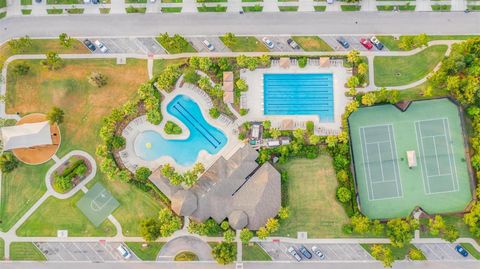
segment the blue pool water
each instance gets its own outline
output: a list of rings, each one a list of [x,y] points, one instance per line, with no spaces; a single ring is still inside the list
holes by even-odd
[[[164,156],[170,156],[179,164],[185,166],[194,164],[199,154],[200,150],[205,150],[212,155],[216,153],[227,143],[227,138],[223,132],[209,124],[204,118],[198,105],[191,99],[184,95],[177,95],[167,106],[167,112],[177,118],[188,127],[190,134],[188,138],[183,140],[170,140],[163,138],[157,131],[146,131],[139,134],[135,140],[134,147],[137,156],[144,160],[154,160]],[[151,143],[151,147],[147,148],[147,143]]]
[[[319,115],[321,122],[331,122],[334,120],[333,87],[333,74],[264,74],[264,115]]]

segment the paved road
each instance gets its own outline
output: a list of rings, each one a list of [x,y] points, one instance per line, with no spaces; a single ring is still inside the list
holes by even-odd
[[[87,268],[92,269],[234,269],[236,265],[231,265],[225,266],[214,263],[150,263],[146,262],[116,263],[66,263],[62,262],[50,263],[28,262],[20,263],[0,263],[0,268],[5,269],[83,269]],[[253,262],[243,264],[243,269],[289,269],[293,268],[298,269],[349,269],[353,268],[358,269],[384,269],[383,265],[377,262],[359,262],[355,263],[351,262],[341,263],[299,263],[295,262],[287,263],[277,263]],[[396,262],[392,269],[479,269],[480,262],[453,262],[438,261],[434,262]]]
[[[457,34],[480,33],[480,13],[476,12],[466,14],[462,12],[406,12],[402,13],[390,12],[379,13],[375,12],[332,12],[326,13],[304,12],[283,12],[285,13],[233,14],[174,14],[112,15],[107,16],[95,15],[72,16],[16,17],[10,17],[0,21],[0,44],[11,37],[28,35],[35,37],[57,36],[63,32],[79,37],[84,36],[153,36],[165,31],[189,35],[220,35],[226,32],[233,32],[237,34],[380,34],[384,33],[405,34],[425,33],[430,34]]]

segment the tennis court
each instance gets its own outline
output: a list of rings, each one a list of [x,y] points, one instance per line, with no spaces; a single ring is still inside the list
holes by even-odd
[[[373,219],[381,219],[408,216],[416,207],[420,207],[429,214],[462,212],[472,199],[471,184],[471,178],[467,165],[461,116],[457,106],[448,99],[437,99],[413,102],[404,113],[393,105],[383,105],[361,108],[349,117],[350,132],[356,184],[359,197],[361,210],[364,214]]]
[[[119,202],[113,197],[111,193],[107,190],[99,183],[97,183],[78,201],[77,206],[87,217],[96,227],[100,226],[108,217],[119,205]]]

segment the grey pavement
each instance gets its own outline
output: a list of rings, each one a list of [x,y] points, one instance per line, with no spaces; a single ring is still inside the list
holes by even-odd
[[[96,262],[119,261],[123,261],[124,259],[116,249],[122,244],[113,242],[112,243],[88,242],[36,242],[35,244],[42,253],[44,254],[48,261],[71,261]],[[132,256],[128,261],[138,261],[138,259],[132,252]]]
[[[205,242],[201,239],[197,237],[193,236],[181,236],[170,241],[162,247],[158,256],[157,261],[173,261],[175,255],[181,252],[185,251],[189,251],[195,253],[198,257],[200,261],[212,261],[213,259],[211,252],[211,247]]]
[[[209,40],[207,41],[215,47],[214,52],[230,52],[230,51],[218,37],[206,36],[195,36],[193,37],[188,37],[188,39],[194,48],[199,52],[209,52],[209,51],[202,41],[207,40]]]
[[[418,243],[414,245],[420,249],[421,249],[425,256],[429,260],[448,260],[452,261],[459,260],[475,260],[471,255],[464,257],[458,253],[455,249],[456,244],[446,243]]]
[[[462,12],[423,13],[419,12],[354,12],[328,13],[306,12],[282,12],[278,13],[244,14],[183,14],[112,14],[107,16],[97,15],[68,16],[12,17],[0,20],[0,44],[13,37],[28,35],[32,37],[57,37],[60,33],[65,32],[74,37],[112,37],[155,36],[162,32],[177,33],[187,35],[222,35],[227,32],[232,32],[238,34],[275,35],[280,34],[289,35],[296,34],[300,35],[307,34],[339,34],[343,35],[352,34],[415,34],[419,33],[436,34],[473,34],[480,33],[480,12],[474,12],[466,14]]]

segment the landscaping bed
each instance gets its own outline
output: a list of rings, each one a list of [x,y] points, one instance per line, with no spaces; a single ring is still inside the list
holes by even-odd
[[[133,251],[138,258],[144,261],[155,261],[157,258],[158,254],[161,249],[165,244],[164,242],[147,242],[149,243],[141,242],[126,242],[125,244]]]
[[[85,178],[92,173],[92,165],[89,160],[82,156],[78,155],[74,155],[56,169],[53,173],[50,179],[53,187],[59,193],[65,193],[69,191],[79,184]]]

